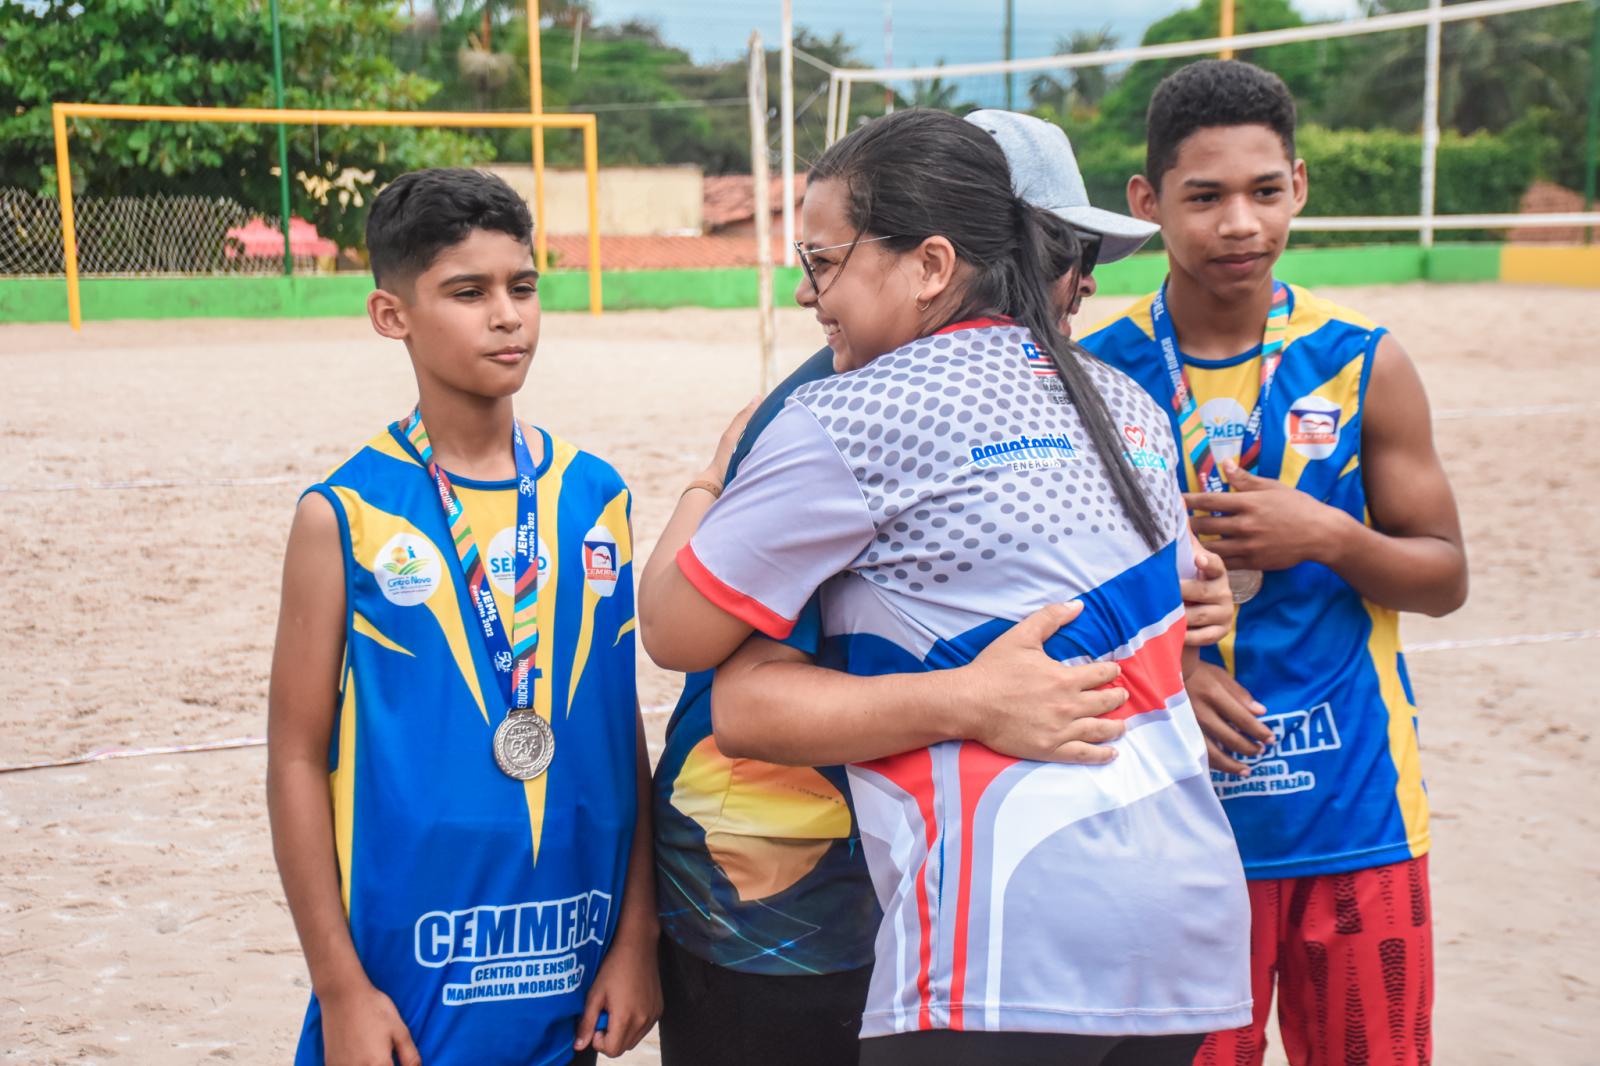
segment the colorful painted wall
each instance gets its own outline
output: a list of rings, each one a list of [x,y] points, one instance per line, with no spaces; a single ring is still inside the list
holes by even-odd
[[[1600,288],[1600,246],[1556,247],[1456,244],[1433,247],[1383,246],[1290,250],[1282,258],[1277,274],[1286,280],[1313,287],[1431,282],[1501,281],[1528,284],[1573,285]],[[280,277],[89,278],[82,282],[83,315],[86,320],[201,318],[333,317],[361,314],[372,282],[363,274]],[[705,270],[604,272],[603,280],[606,311],[678,307],[741,308],[757,306],[756,270],[752,267]],[[0,279],[0,323],[67,321],[66,283],[60,278]],[[1165,258],[1158,254],[1146,254],[1100,267],[1096,273],[1101,294],[1137,295],[1157,287],[1165,272]],[[587,277],[581,272],[552,272],[540,280],[543,308],[550,311],[575,311],[587,308]],[[799,279],[799,268],[777,268],[774,281],[778,302],[785,305]]]

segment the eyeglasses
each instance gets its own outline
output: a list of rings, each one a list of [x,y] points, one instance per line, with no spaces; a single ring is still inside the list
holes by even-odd
[[[834,245],[808,249],[804,247],[800,241],[795,241],[793,245],[807,281],[815,293],[820,296],[823,290],[818,281],[815,265],[811,257],[818,253],[853,247],[857,245],[895,239],[895,234],[851,241]]]
[[[1073,232],[1078,241],[1080,249],[1079,262],[1079,277],[1088,278],[1095,268],[1101,249],[1103,238],[1101,234],[1073,227]]]

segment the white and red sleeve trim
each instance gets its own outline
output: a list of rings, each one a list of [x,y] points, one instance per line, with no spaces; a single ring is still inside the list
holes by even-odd
[[[677,565],[685,577],[710,603],[774,640],[783,640],[791,634],[797,619],[786,618],[758,600],[732,587],[715,575],[696,555],[691,544],[685,544],[676,557]]]

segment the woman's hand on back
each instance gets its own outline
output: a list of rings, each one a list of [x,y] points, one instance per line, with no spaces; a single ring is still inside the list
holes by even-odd
[[[1070,666],[1051,657],[1044,649],[1045,641],[1081,614],[1082,603],[1049,605],[1024,619],[988,645],[971,663],[955,670],[971,705],[971,738],[1003,755],[1041,761],[1083,764],[1106,764],[1116,757],[1116,750],[1106,743],[1124,735],[1124,723],[1099,717],[1120,708],[1129,698],[1125,689],[1113,686],[1122,671],[1114,662],[1096,662]]]

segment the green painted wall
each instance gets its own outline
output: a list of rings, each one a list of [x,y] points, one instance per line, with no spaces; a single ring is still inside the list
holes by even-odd
[[[1373,284],[1394,284],[1421,280],[1436,281],[1491,281],[1499,279],[1500,246],[1491,244],[1436,245],[1431,251],[1418,246],[1386,245],[1301,249],[1288,249],[1281,258],[1276,272],[1281,279],[1307,287],[1322,287]],[[1166,272],[1165,254],[1145,253],[1097,268],[1095,275],[1100,293],[1110,295],[1137,295],[1153,291],[1161,282]]]
[[[215,318],[330,317],[360,315],[372,282],[363,274],[297,276],[173,278],[92,278],[81,283],[84,320]],[[1489,244],[1457,244],[1425,249],[1414,246],[1378,246],[1287,250],[1279,264],[1279,277],[1310,287],[1433,281],[1493,281],[1500,276],[1500,248]],[[727,269],[604,272],[603,278],[605,310],[681,307],[753,308],[758,300],[755,268]],[[0,323],[66,321],[66,284],[61,278],[0,279]],[[1101,294],[1134,296],[1157,288],[1167,270],[1164,254],[1147,252],[1096,270]],[[544,310],[575,311],[587,308],[587,275],[565,271],[547,274],[540,282]],[[774,298],[780,307],[789,304],[800,273],[798,267],[774,270]]]
[[[83,314],[85,321],[126,319],[335,317],[361,314],[373,282],[364,274],[298,276],[134,278],[89,278],[80,283]],[[718,308],[754,307],[757,301],[756,271],[752,268],[603,272],[604,307],[609,311],[688,306]],[[66,321],[66,281],[60,278],[0,279],[0,323]],[[588,275],[578,272],[547,273],[539,282],[544,310],[571,311],[588,309]],[[774,269],[775,299],[787,303],[800,275],[799,267]]]
[[[1497,244],[1459,244],[1455,245],[1437,245],[1426,253],[1426,280],[1440,282],[1463,282],[1496,281],[1501,279],[1501,246]]]
[[[757,272],[755,268],[719,268],[695,270],[652,270],[603,272],[603,295],[605,310],[678,307],[739,308],[756,307],[758,300]],[[800,279],[800,267],[774,269],[774,301],[779,306],[789,305]],[[550,292],[548,282],[570,278],[575,275],[548,276],[540,282],[545,295],[543,307],[550,310],[574,310],[587,308],[587,288],[582,288],[572,300],[557,300]]]

